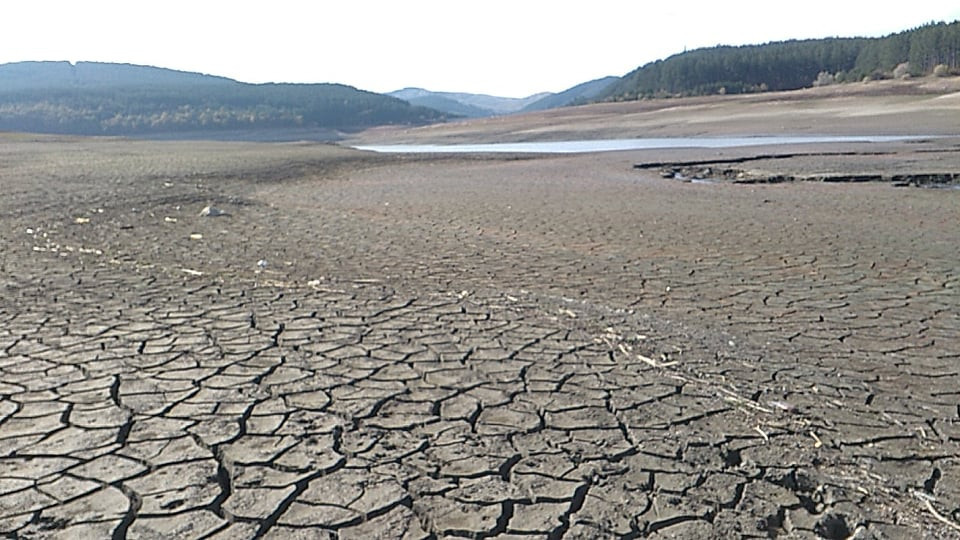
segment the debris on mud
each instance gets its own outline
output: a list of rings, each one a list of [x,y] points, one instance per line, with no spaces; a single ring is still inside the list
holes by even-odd
[[[960,187],[960,174],[951,163],[951,157],[955,150],[951,148],[924,151],[928,154],[937,154],[933,160],[947,160],[937,164],[937,169],[917,170],[905,169],[901,166],[885,166],[889,163],[909,163],[920,159],[911,154],[883,151],[797,152],[745,155],[740,157],[721,157],[699,160],[636,162],[633,167],[639,170],[656,170],[662,178],[679,180],[683,182],[723,182],[739,184],[769,184],[791,182],[857,183],[870,182],[884,182],[899,187]],[[744,164],[757,162],[756,168],[743,168]],[[788,169],[778,163],[793,160]],[[931,162],[931,157],[925,154],[924,161]]]
[[[737,184],[772,184],[792,182],[855,183],[872,182],[886,182],[898,187],[939,187],[960,185],[960,173],[941,172],[936,173],[898,174],[889,175],[864,173],[862,174],[836,173],[798,175],[792,174],[774,174],[763,171],[752,171],[734,168],[725,168],[673,166],[660,169],[660,177],[668,179],[675,179],[684,182],[727,182]],[[644,168],[636,164],[635,168]]]

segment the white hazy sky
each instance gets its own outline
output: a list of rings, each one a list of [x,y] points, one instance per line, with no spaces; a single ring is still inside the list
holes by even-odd
[[[382,93],[413,85],[439,91],[459,91],[518,97],[542,91],[560,91],[576,84],[607,75],[622,75],[643,64],[688,49],[721,44],[739,45],[779,40],[839,36],[880,36],[936,21],[960,20],[960,0],[921,0],[885,2],[853,0],[741,0],[593,1],[581,2],[526,0],[445,1],[435,0],[244,1],[194,0],[139,1],[129,0],[8,0],[0,10],[0,63],[30,60],[102,61],[141,64],[220,75],[248,82],[336,82]]]

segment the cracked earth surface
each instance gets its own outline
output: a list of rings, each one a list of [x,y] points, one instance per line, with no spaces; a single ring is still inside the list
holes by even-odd
[[[21,538],[311,538],[960,537],[960,260],[960,192],[809,184],[754,186],[681,184],[632,170],[635,154],[540,158],[372,156],[321,145],[191,144],[9,138],[0,155],[0,533]],[[224,209],[228,217],[198,217],[206,204]]]

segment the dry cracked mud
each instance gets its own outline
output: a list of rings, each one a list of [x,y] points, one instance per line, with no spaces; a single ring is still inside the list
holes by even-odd
[[[960,191],[800,183],[754,186],[683,184],[632,167],[654,155],[634,153],[573,156],[376,156],[327,146],[140,142],[4,136],[0,161],[0,532],[12,538],[801,538],[960,538]],[[229,214],[215,218],[198,215],[209,204]]]

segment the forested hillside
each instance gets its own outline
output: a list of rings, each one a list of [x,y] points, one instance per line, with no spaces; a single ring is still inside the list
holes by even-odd
[[[401,100],[336,84],[247,84],[224,78],[143,66],[81,62],[75,65],[65,62],[31,62],[0,65],[0,130],[6,130],[72,134],[127,135],[182,132],[311,128],[346,131],[384,124],[419,125],[443,120],[445,115],[432,109],[413,106]]]
[[[770,90],[790,90],[821,84],[860,81],[866,78],[882,78],[933,74],[946,75],[960,72],[960,21],[948,24],[936,23],[881,38],[836,38],[788,41],[746,46],[720,46],[686,52],[647,64],[624,76],[621,82],[610,87],[598,100],[629,100],[656,97],[756,92]]]

